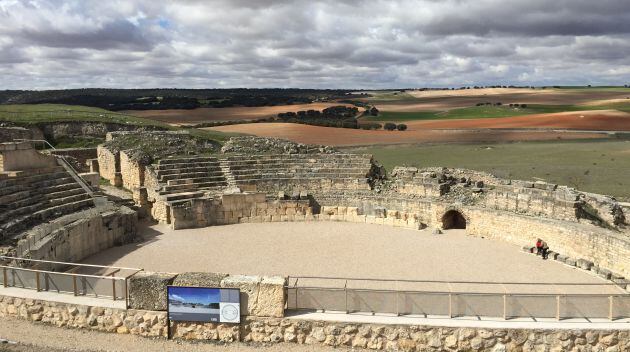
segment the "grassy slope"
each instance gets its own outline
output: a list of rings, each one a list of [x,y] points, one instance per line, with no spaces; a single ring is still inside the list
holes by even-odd
[[[0,121],[8,121],[20,124],[34,124],[44,122],[58,122],[81,121],[127,124],[142,126],[152,126],[168,128],[167,124],[151,120],[113,112],[98,108],[57,104],[26,104],[22,105],[0,105]]]
[[[547,181],[571,186],[586,191],[613,195],[621,198],[630,199],[630,156],[630,141],[604,141],[568,142],[527,142],[508,144],[465,144],[406,146],[384,146],[363,148],[359,151],[370,153],[389,170],[396,165],[402,165],[422,167],[433,166],[441,166],[466,168],[490,172],[500,177],[518,179],[528,179],[541,178]]]
[[[27,125],[50,122],[68,122],[77,121],[90,122],[113,123],[140,126],[151,126],[171,130],[181,130],[181,128],[171,126],[162,122],[109,111],[103,109],[81,106],[76,106],[56,104],[25,104],[21,105],[0,105],[0,121],[7,121],[15,123],[19,125]],[[208,131],[193,129],[187,129],[193,135],[202,138],[219,141],[223,141],[236,134],[224,133],[216,131]]]

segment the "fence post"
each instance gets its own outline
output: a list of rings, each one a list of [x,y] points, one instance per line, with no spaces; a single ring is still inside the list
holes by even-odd
[[[396,309],[396,316],[400,316],[399,301],[399,294],[398,285],[398,281],[396,281],[395,299]]]
[[[345,311],[347,315],[349,313],[348,306],[348,302],[347,285],[347,281],[346,279],[344,286],[345,304]]]
[[[8,278],[7,269],[5,266],[3,269],[3,284],[6,289],[8,286]]]
[[[77,280],[75,275],[72,276],[73,280],[73,290],[74,296],[77,296],[78,295],[77,290]]]
[[[557,303],[556,306],[556,320],[560,321],[560,295],[557,295],[556,298]]]
[[[503,319],[506,320],[507,320],[507,295],[505,294],[503,294]]]
[[[612,321],[613,321],[614,316],[613,315],[613,299],[614,299],[612,295],[610,295],[609,298],[609,320]]]
[[[116,301],[116,284],[115,273],[112,273],[112,284],[113,300]]]
[[[36,284],[36,291],[39,292],[40,292],[40,272],[38,271],[35,272]]]
[[[449,302],[448,306],[449,314],[449,318],[452,318],[453,317],[452,310],[452,295],[450,292],[448,296],[449,298]]]

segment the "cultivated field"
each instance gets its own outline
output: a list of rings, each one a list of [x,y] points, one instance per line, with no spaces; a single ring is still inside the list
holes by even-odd
[[[512,103],[556,106],[579,105],[597,105],[613,103],[630,103],[630,88],[617,88],[563,89],[541,89],[503,88],[426,91],[407,91],[403,93],[383,92],[371,92],[372,97],[363,100],[375,105],[382,111],[401,112],[432,111],[441,111],[474,106],[478,103],[485,102],[500,102],[505,105]]]
[[[609,134],[603,133],[571,131],[476,129],[432,129],[424,127],[420,122],[408,123],[409,129],[405,131],[366,130],[323,127],[289,123],[260,123],[232,125],[208,128],[206,130],[234,133],[250,134],[259,136],[288,139],[299,143],[320,144],[335,146],[361,146],[379,144],[441,143],[464,142],[499,142],[541,140],[578,139],[611,138]]]
[[[123,111],[123,113],[172,124],[193,124],[205,122],[220,121],[249,120],[253,120],[275,116],[280,113],[289,112],[295,112],[305,110],[322,110],[332,106],[341,105],[352,106],[348,104],[326,103],[313,103],[311,104],[279,105],[275,106],[249,107],[213,108],[201,108],[189,110],[135,110]]]

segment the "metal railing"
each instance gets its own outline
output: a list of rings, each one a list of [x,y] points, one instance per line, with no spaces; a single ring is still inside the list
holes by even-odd
[[[553,318],[557,320],[573,318],[584,318],[589,319],[602,318],[612,320],[630,318],[630,295],[614,283],[537,283],[517,282],[509,283],[452,281],[383,280],[315,277],[290,277],[287,286],[287,310],[329,311],[349,313],[390,314],[401,316],[419,316],[424,317],[435,316],[452,318],[468,316],[481,317],[493,317],[505,319],[526,318]],[[588,293],[593,290],[606,293]]]
[[[56,157],[60,164],[71,176],[90,196],[94,198],[94,191],[90,185],[79,175],[79,173],[66,158],[62,155],[53,155]],[[54,146],[46,140],[28,139],[14,139],[14,141],[31,142],[35,142],[42,143],[46,145],[53,150],[57,150]]]
[[[72,294],[76,296],[84,296],[115,300],[124,300],[128,307],[128,279],[143,269],[84,264],[39,260],[15,257],[0,256],[0,266],[2,286],[6,288],[11,287],[64,294]],[[63,268],[65,271],[54,271],[58,268]],[[1,262],[11,262],[7,264],[1,264]],[[25,264],[31,267],[21,267]],[[38,267],[46,267],[45,270]]]

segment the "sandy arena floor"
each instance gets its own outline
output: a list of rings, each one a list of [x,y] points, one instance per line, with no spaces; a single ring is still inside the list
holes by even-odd
[[[517,283],[579,283],[604,284],[606,281],[578,269],[522,252],[517,245],[468,236],[461,230],[452,230],[440,235],[431,235],[429,231],[417,231],[378,225],[329,222],[277,223],[243,224],[174,231],[163,225],[148,226],[142,230],[143,242],[110,249],[87,259],[87,263],[141,268],[152,271],[179,272],[193,271],[220,272],[232,274],[344,277],[357,278]],[[610,286],[508,285],[494,285],[491,291],[528,292],[620,292]],[[449,284],[453,290],[476,291],[488,291],[490,286],[478,284]],[[448,290],[449,283],[432,283],[409,288],[422,289]]]

